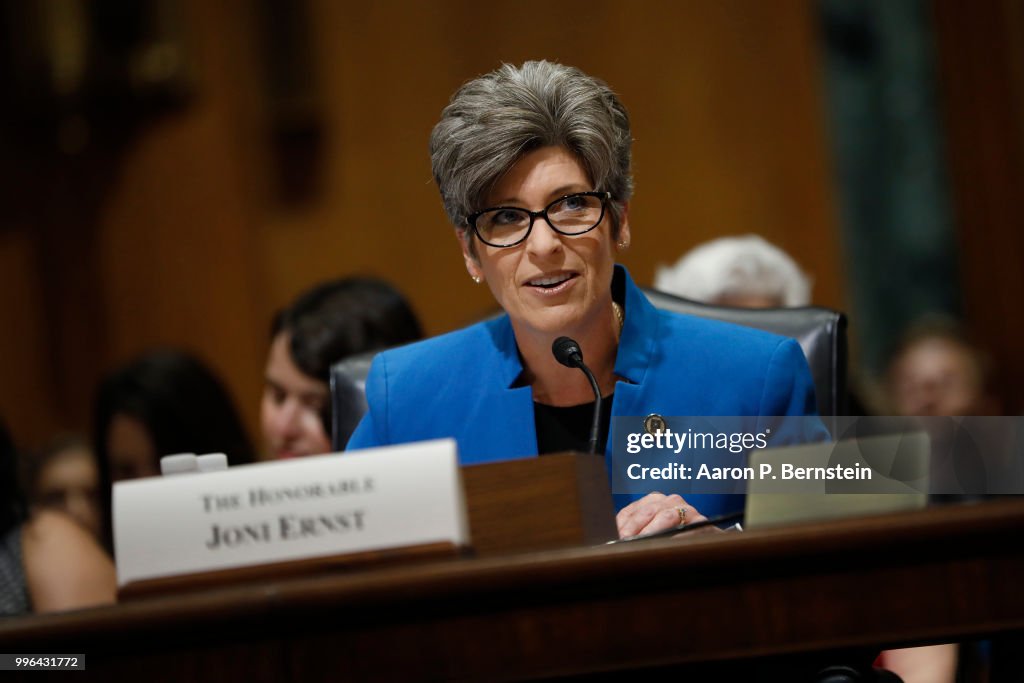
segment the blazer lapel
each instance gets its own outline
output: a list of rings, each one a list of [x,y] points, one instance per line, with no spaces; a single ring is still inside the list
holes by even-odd
[[[628,416],[637,419],[637,425],[630,425],[630,430],[642,430],[644,417],[652,411],[649,393],[645,383],[653,367],[655,345],[659,332],[658,328],[660,319],[657,310],[635,285],[625,267],[617,266],[613,282],[613,291],[620,288],[625,306],[625,317],[616,358],[615,373],[622,378],[616,385],[612,409],[612,423],[609,430],[609,439],[606,445],[606,455],[610,455],[614,436],[615,418]]]
[[[492,344],[486,347],[487,357],[481,359],[482,376],[491,368],[497,376],[466,378],[480,388],[474,408],[468,412],[475,424],[467,425],[462,440],[460,458],[463,464],[504,459],[536,457],[537,443],[531,388],[514,386],[522,371],[522,367],[508,315],[504,315],[487,324]]]

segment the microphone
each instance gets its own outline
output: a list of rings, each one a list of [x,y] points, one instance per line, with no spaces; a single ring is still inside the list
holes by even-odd
[[[595,396],[595,403],[589,439],[588,452],[592,454],[597,454],[602,403],[602,398],[599,386],[593,374],[583,361],[582,352],[578,343],[569,337],[561,336],[552,343],[552,352],[556,360],[566,367],[577,368],[583,371],[590,383]]]

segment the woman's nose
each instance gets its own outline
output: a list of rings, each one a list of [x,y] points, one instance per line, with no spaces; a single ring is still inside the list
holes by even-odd
[[[288,399],[279,406],[275,422],[279,432],[283,436],[290,436],[296,434],[300,431],[301,417],[301,407],[298,402],[291,399]]]
[[[562,246],[561,235],[555,231],[546,218],[542,217],[536,218],[532,229],[526,241],[527,250],[533,253],[540,254],[548,254],[559,250]]]

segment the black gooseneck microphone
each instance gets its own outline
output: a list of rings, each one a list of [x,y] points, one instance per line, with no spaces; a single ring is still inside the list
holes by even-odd
[[[578,343],[569,337],[561,336],[552,343],[552,353],[557,361],[567,367],[580,369],[586,376],[590,383],[595,396],[595,404],[591,426],[588,450],[589,454],[597,454],[602,403],[602,398],[599,386],[593,374],[583,361],[582,352]]]

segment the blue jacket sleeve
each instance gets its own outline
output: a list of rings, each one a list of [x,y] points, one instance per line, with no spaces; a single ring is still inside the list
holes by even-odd
[[[386,359],[383,354],[378,354],[373,361],[366,382],[366,395],[368,410],[351,436],[346,447],[346,451],[386,445],[390,443],[387,434],[388,390],[386,364]]]
[[[798,343],[792,339],[786,339],[775,349],[769,364],[759,411],[763,421],[759,428],[771,428],[774,435],[769,441],[775,446],[794,443],[822,441],[829,438],[828,432],[821,420],[817,418],[817,404],[813,380],[805,357]],[[783,416],[795,419],[782,420]]]
[[[799,415],[817,415],[814,385],[806,359],[797,342],[792,339],[785,339],[775,350],[769,363],[768,370],[760,405],[760,414],[768,416]]]

